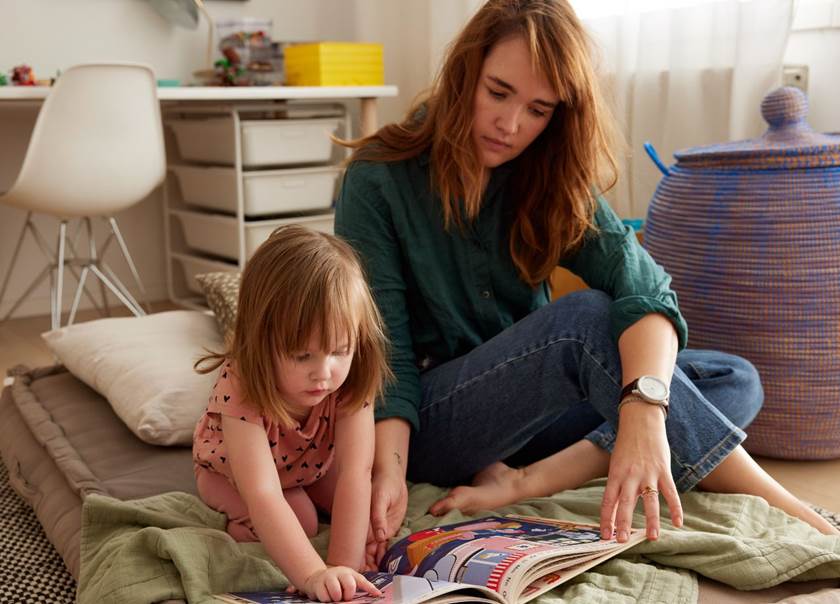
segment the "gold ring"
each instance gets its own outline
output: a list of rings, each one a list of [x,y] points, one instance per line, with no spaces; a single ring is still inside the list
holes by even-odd
[[[640,493],[640,496],[645,497],[649,495],[652,495],[657,496],[659,492],[658,490],[650,486],[646,486]]]

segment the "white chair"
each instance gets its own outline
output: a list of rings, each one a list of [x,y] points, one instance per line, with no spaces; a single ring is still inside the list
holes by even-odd
[[[63,72],[42,106],[17,180],[8,192],[0,197],[0,202],[23,209],[28,213],[0,291],[1,303],[27,230],[49,258],[49,262],[1,320],[8,319],[30,293],[49,276],[51,285],[51,328],[61,327],[64,267],[77,278],[77,285],[67,324],[72,324],[83,292],[99,307],[84,285],[89,272],[98,279],[105,313],[109,312],[104,286],[137,316],[145,314],[137,300],[102,259],[110,241],[116,239],[143,300],[146,292],[113,215],[143,199],[162,182],[165,174],[165,151],[156,82],[152,69],[144,65],[123,63],[78,65]],[[51,250],[32,220],[35,213],[57,217],[60,222],[56,251]],[[92,217],[103,217],[110,231],[101,246],[97,247],[91,222]],[[87,236],[86,257],[78,256],[74,243],[83,225]],[[79,218],[74,236],[68,237],[68,221]]]

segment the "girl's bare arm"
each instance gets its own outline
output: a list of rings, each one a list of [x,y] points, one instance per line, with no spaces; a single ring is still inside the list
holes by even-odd
[[[373,405],[369,405],[349,415],[339,413],[336,423],[336,439],[335,458],[330,472],[337,472],[336,485],[333,499],[331,519],[331,535],[327,559],[328,563],[359,569],[363,566],[365,546],[368,528],[371,494],[371,472],[374,455],[374,428]]]

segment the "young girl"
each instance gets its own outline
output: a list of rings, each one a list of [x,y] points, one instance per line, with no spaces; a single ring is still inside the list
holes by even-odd
[[[364,565],[364,547],[368,528],[374,436],[373,404],[388,373],[381,320],[353,250],[337,238],[296,226],[279,227],[249,260],[242,275],[237,319],[232,342],[225,354],[209,354],[195,364],[200,372],[220,371],[206,410],[194,432],[193,454],[199,495],[207,505],[228,515],[227,532],[238,541],[260,541],[294,588],[321,602],[351,599],[357,588],[378,596],[380,592],[357,571]],[[332,531],[325,565],[307,539],[317,533],[317,508],[332,515]]]

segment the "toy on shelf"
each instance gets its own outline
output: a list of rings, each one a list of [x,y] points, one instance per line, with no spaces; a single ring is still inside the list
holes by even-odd
[[[11,78],[13,85],[22,86],[32,86],[36,85],[36,82],[33,70],[30,66],[24,64],[13,67]]]
[[[218,27],[220,38],[218,47],[223,57],[215,61],[213,71],[199,72],[195,74],[204,83],[208,85],[237,86],[282,85],[284,81],[283,52],[281,43],[272,41],[270,34],[271,22],[267,20],[256,19],[250,20],[239,19],[221,23]]]
[[[227,58],[217,60],[214,64],[213,81],[209,83],[214,85],[229,86],[245,86],[249,85],[246,74],[246,70],[239,65],[234,64]]]

